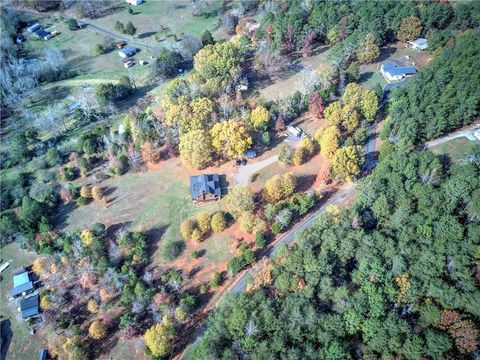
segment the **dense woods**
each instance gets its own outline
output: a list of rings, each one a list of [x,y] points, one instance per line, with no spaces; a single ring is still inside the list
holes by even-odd
[[[371,176],[361,183],[354,207],[339,214],[323,213],[312,228],[306,231],[291,248],[279,250],[267,275],[261,272],[262,279],[253,281],[262,285],[259,289],[231,298],[224,302],[211,318],[207,332],[190,354],[190,359],[220,358],[225,359],[348,359],[353,358],[374,359],[467,358],[478,350],[478,322],[480,315],[480,265],[478,261],[478,250],[480,243],[479,204],[480,168],[478,147],[475,162],[459,165],[446,165],[430,152],[384,154],[383,159]]]
[[[403,87],[395,91],[392,97],[390,109],[391,118],[384,130],[385,136],[390,136],[393,141],[399,140],[403,143],[410,144],[432,139],[461,126],[469,123],[478,116],[480,108],[480,72],[477,67],[480,60],[480,33],[476,31],[469,31],[458,36],[424,71],[410,81]]]

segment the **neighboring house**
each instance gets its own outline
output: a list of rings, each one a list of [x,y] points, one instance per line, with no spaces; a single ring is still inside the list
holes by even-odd
[[[423,38],[419,38],[416,40],[407,42],[407,46],[418,51],[423,51],[427,49],[428,47],[428,43],[427,39]]]
[[[130,57],[134,56],[136,54],[137,50],[136,48],[127,45],[120,50],[118,52],[119,56],[123,58]]]
[[[32,25],[28,27],[27,26],[27,31],[31,33],[32,33],[40,29],[41,29],[41,25],[38,23],[36,23]]]
[[[136,6],[141,4],[145,1],[143,0],[126,0],[127,3],[131,5]]]
[[[220,180],[219,175],[215,174],[201,174],[203,175],[190,176],[190,190],[192,199],[194,202],[199,201],[204,201],[217,200],[221,198],[221,193]]]
[[[26,295],[34,290],[33,282],[31,281],[29,272],[22,267],[13,271],[13,283],[12,296],[15,297],[21,295]]]
[[[42,349],[39,354],[39,360],[46,360],[48,355],[48,353],[47,349]]]
[[[44,40],[48,40],[52,38],[52,35],[48,32],[43,29],[40,29],[36,31],[35,30],[34,35],[37,37]]]
[[[289,125],[287,128],[288,133],[289,133],[293,136],[297,138],[301,138],[303,133],[303,131],[299,128],[294,126]]]
[[[380,68],[380,72],[388,82],[394,81],[398,81],[410,76],[414,75],[416,73],[416,69],[412,66],[408,66],[402,67],[390,62],[387,62],[382,64]]]
[[[32,296],[25,298],[20,301],[20,311],[23,319],[26,319],[30,317],[35,316],[39,314],[39,295],[32,295]]]

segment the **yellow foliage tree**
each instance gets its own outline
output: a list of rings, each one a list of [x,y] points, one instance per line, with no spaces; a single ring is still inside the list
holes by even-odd
[[[266,182],[264,189],[264,194],[267,200],[271,202],[276,202],[280,200],[284,199],[292,195],[295,190],[296,184],[296,177],[291,173],[287,173],[281,176],[279,175],[275,175]]]
[[[80,237],[84,245],[89,246],[94,241],[95,237],[92,231],[91,231],[87,229],[81,232]]]
[[[100,298],[103,303],[107,303],[112,299],[112,295],[107,289],[103,288],[99,291]]]
[[[203,239],[202,232],[198,229],[194,229],[191,234],[191,239],[195,241],[196,242],[201,242]]]
[[[90,325],[88,330],[90,338],[98,340],[101,339],[105,337],[107,333],[107,327],[99,320],[94,320]]]
[[[322,155],[328,158],[332,158],[335,153],[339,147],[340,132],[338,130],[335,126],[330,126],[325,129],[320,140],[320,151]]]
[[[366,120],[371,122],[374,118],[377,112],[379,104],[379,100],[377,94],[372,90],[368,89],[364,89],[364,93],[362,97],[361,103],[361,107],[362,113]]]
[[[358,47],[357,46],[356,54],[358,61],[363,64],[367,64],[372,62],[378,58],[380,54],[380,50],[378,45],[376,44],[376,40],[374,34],[368,33],[365,37],[362,42],[361,41]]]
[[[266,224],[264,220],[257,216],[256,216],[251,212],[245,212],[240,216],[239,220],[239,224],[240,230],[246,233],[253,234],[257,232],[264,232],[266,229]]]
[[[53,302],[52,302],[50,297],[49,294],[45,294],[41,296],[40,301],[40,307],[42,310],[46,310],[51,308],[53,306]]]
[[[101,188],[98,186],[96,185],[92,187],[91,192],[92,198],[95,200],[101,200],[103,197],[103,192]]]
[[[74,336],[65,340],[61,347],[63,354],[58,357],[67,360],[83,360],[86,358],[81,339],[79,336]]]
[[[416,40],[420,35],[422,29],[422,25],[421,20],[414,16],[410,16],[403,19],[398,30],[397,35],[398,40],[402,42],[407,42],[412,40]]]
[[[226,220],[225,215],[222,211],[219,211],[214,214],[211,219],[211,228],[213,232],[221,232],[225,229],[227,224]]]
[[[245,151],[249,149],[252,144],[252,139],[243,123],[243,122],[232,119],[224,122],[215,124],[210,132],[212,139],[212,144],[216,151],[228,159],[240,157],[244,155]]]
[[[182,236],[185,240],[189,239],[191,237],[192,233],[195,229],[196,225],[195,222],[189,219],[187,219],[183,221],[180,227],[180,232]]]
[[[340,215],[340,208],[336,205],[332,204],[328,204],[326,208],[326,211],[331,217],[335,222],[338,222]]]
[[[322,89],[325,90],[329,89],[336,81],[337,70],[336,70],[335,66],[327,62],[322,62],[316,69],[319,78],[319,82]]]
[[[339,177],[348,181],[351,181],[360,174],[360,167],[364,160],[364,157],[362,153],[362,148],[359,146],[346,146],[336,151],[333,158],[332,169],[335,175]]]
[[[227,204],[228,211],[232,214],[235,219],[239,218],[243,212],[252,212],[254,208],[253,194],[251,190],[247,187],[238,185],[230,189],[225,199]]]
[[[146,345],[154,356],[163,357],[170,353],[172,347],[171,344],[174,334],[174,330],[173,326],[169,324],[164,321],[162,324],[157,324],[148,329],[144,335],[144,338]]]
[[[194,168],[204,168],[212,159],[212,152],[213,150],[209,133],[204,130],[194,130],[180,136],[180,142],[179,146],[180,154],[183,163],[189,167]]]
[[[87,304],[87,309],[90,313],[94,314],[98,312],[99,308],[98,304],[95,300],[91,299],[93,300],[89,300]]]
[[[206,97],[195,99],[190,102],[185,103],[173,104],[168,102],[164,103],[165,117],[165,122],[169,125],[179,125],[182,134],[195,130],[200,130],[205,129],[207,124],[210,120],[215,108],[214,102]]]
[[[259,130],[263,130],[267,127],[269,119],[269,115],[268,111],[265,107],[261,106],[257,106],[252,110],[250,118],[251,123],[253,128],[258,131]]]
[[[253,282],[249,282],[246,288],[246,292],[251,292],[256,290],[262,287],[272,284],[273,280],[271,273],[272,271],[273,265],[271,261],[268,257],[263,257],[258,263],[259,270],[254,275]]]
[[[204,234],[210,231],[211,227],[211,215],[205,212],[202,212],[197,215],[196,220],[199,230]]]
[[[395,282],[399,289],[397,295],[397,302],[403,304],[407,302],[407,296],[408,292],[411,287],[411,285],[409,281],[409,277],[408,273],[403,273],[395,278]]]
[[[36,258],[33,262],[32,268],[33,272],[40,276],[44,274],[46,270],[47,262],[46,258],[40,257],[41,258]]]
[[[82,186],[80,190],[80,196],[85,198],[89,198],[91,197],[91,193],[89,188],[86,186]]]
[[[342,115],[342,126],[347,132],[351,133],[357,129],[359,127],[360,123],[360,115],[358,111],[354,108],[349,107],[351,106],[346,106],[343,108]]]
[[[324,116],[326,120],[328,126],[337,126],[341,124],[343,118],[343,114],[342,107],[339,101],[336,101],[327,106],[324,112]]]

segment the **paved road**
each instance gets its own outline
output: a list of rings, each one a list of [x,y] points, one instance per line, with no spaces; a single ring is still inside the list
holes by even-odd
[[[272,258],[278,248],[284,245],[291,244],[301,232],[310,227],[315,221],[318,215],[325,210],[327,206],[332,204],[336,205],[340,203],[354,191],[356,184],[352,183],[345,189],[338,192],[316,211],[313,213],[305,217],[302,221],[287,232],[279,239],[272,246],[265,255]],[[229,288],[228,292],[236,294],[243,292],[246,287],[248,278],[252,275],[252,269],[248,269],[240,278],[235,281],[234,285]]]

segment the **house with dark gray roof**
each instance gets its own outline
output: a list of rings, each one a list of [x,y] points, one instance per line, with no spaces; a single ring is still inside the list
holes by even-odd
[[[380,68],[380,72],[388,82],[399,81],[407,77],[414,75],[416,71],[415,67],[411,66],[400,66],[392,62],[384,62]]]
[[[123,58],[131,57],[135,55],[137,51],[137,49],[131,46],[127,46],[129,45],[125,46],[120,50],[118,52],[119,56]]]
[[[220,179],[219,175],[215,174],[201,174],[203,175],[190,176],[190,188],[191,196],[193,201],[204,201],[217,200],[221,198],[221,190]]]
[[[20,301],[20,311],[23,319],[26,319],[30,317],[35,316],[39,314],[39,295],[32,295],[32,296],[25,298]]]

